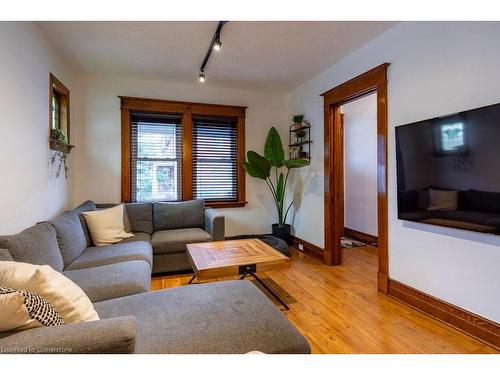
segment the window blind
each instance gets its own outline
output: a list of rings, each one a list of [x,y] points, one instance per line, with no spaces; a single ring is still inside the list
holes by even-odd
[[[182,200],[182,133],[181,116],[177,115],[156,114],[150,113],[131,113],[131,197],[134,202],[157,200],[172,201]]]
[[[233,118],[215,118],[197,117],[193,116],[193,138],[192,142],[193,174],[193,197],[210,201],[222,201],[233,202],[238,200],[238,172],[237,149],[238,145],[237,138],[237,121]]]

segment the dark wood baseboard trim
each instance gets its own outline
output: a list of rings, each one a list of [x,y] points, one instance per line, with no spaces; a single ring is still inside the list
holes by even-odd
[[[388,290],[389,296],[418,310],[425,314],[453,327],[486,343],[500,350],[500,324],[494,322],[432,296],[410,287],[397,281],[389,279]]]
[[[294,247],[301,251],[305,253],[323,261],[324,254],[322,253],[324,252],[322,248],[309,242],[294,236],[292,236],[293,244]],[[303,250],[299,249],[299,244],[303,245]]]
[[[356,240],[360,241],[375,247],[378,247],[378,237],[352,229],[344,227],[344,235],[353,239]]]

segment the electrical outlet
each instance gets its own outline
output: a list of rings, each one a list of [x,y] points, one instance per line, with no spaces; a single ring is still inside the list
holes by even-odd
[[[298,244],[298,249],[302,251],[304,250],[303,244]]]

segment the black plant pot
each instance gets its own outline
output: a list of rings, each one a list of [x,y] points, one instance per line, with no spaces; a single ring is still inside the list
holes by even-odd
[[[282,227],[280,228],[278,223],[274,224],[272,224],[272,235],[283,240],[288,244],[290,245],[291,243],[291,226],[290,224],[286,224]]]

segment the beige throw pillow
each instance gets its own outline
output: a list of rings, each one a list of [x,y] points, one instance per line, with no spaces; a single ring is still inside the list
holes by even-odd
[[[449,191],[435,190],[429,189],[429,207],[426,209],[430,211],[443,210],[456,210],[458,207],[458,191]]]
[[[64,320],[65,323],[70,323],[85,322],[99,320],[98,315],[94,308],[92,303],[82,289],[65,276],[46,265],[41,266],[18,262],[4,261],[0,263],[0,286],[28,291],[37,294],[42,297],[55,308]]]
[[[64,324],[64,321],[55,308],[42,297],[37,294],[24,290],[2,287],[0,285],[0,332],[6,332],[16,330],[21,330],[43,326],[54,326]]]
[[[133,237],[133,234],[125,232],[124,227],[123,212],[124,208],[123,203],[119,205],[111,208],[96,211],[82,212],[82,214],[85,220],[93,241],[96,246],[103,246],[116,243],[126,238]]]

